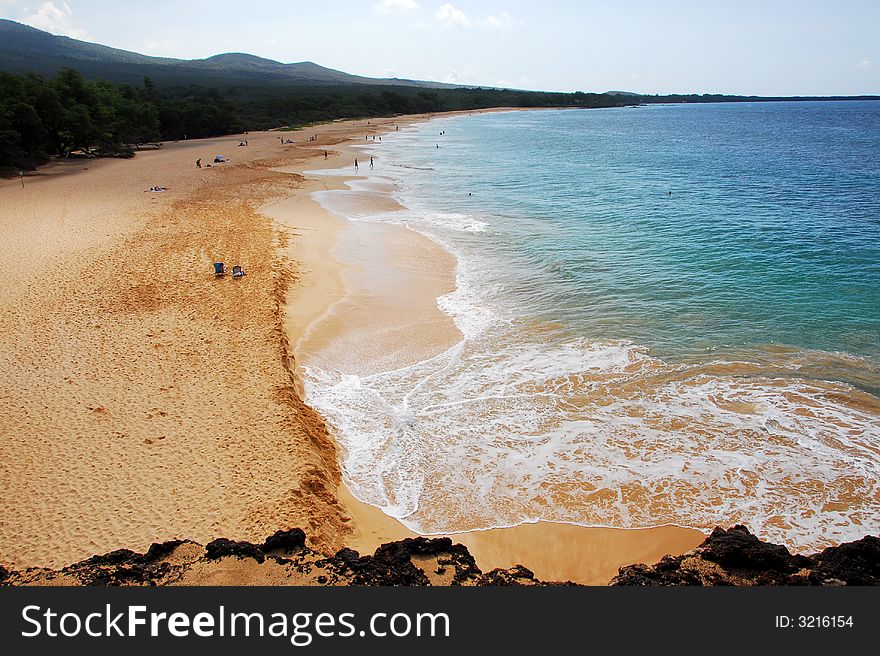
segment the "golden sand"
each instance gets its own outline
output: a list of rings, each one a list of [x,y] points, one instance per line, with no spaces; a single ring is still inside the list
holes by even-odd
[[[170,144],[158,151],[139,153],[133,161],[66,162],[27,177],[23,191],[17,180],[0,182],[0,257],[8,274],[0,292],[0,443],[0,561],[15,566],[58,566],[121,547],[143,550],[153,541],[184,537],[203,541],[222,536],[260,537],[282,526],[303,526],[316,546],[333,549],[342,545],[346,527],[334,494],[339,478],[334,449],[318,416],[301,402],[289,373],[280,303],[291,278],[275,251],[284,237],[254,206],[274,194],[288,194],[298,181],[271,171],[266,159],[284,162],[301,155],[295,148],[281,146],[274,134],[249,135],[249,147],[237,147],[237,138]],[[212,261],[243,265],[249,274],[242,280],[214,279]],[[209,162],[217,152],[233,158],[233,164],[196,169],[196,157]],[[169,189],[161,194],[145,191],[156,184]]]

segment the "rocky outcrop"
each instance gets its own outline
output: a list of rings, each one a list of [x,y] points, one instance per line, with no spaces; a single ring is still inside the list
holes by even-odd
[[[257,545],[252,543],[235,541],[224,538],[220,538],[208,543],[205,547],[205,558],[209,560],[218,560],[226,557],[251,558],[260,563],[265,562],[265,555],[261,545]]]
[[[263,552],[267,554],[274,552],[280,552],[286,554],[290,554],[301,550],[305,548],[306,537],[305,533],[300,529],[296,528],[285,531],[278,531],[274,534],[266,539],[262,547]]]
[[[484,584],[482,573],[467,548],[459,544],[453,544],[450,538],[431,539],[420,537],[385,544],[379,547],[373,556],[361,556],[355,551],[344,549],[337,554],[335,558],[344,562],[344,567],[353,573],[352,583],[356,585],[398,585],[409,586],[432,585],[435,576],[441,577],[449,574],[449,583],[455,585]]]
[[[190,541],[175,541],[152,545],[145,555],[129,550],[120,550],[87,559],[58,571],[35,568],[20,572],[0,570],[0,585],[43,585],[47,584],[101,586],[203,585],[351,585],[355,586],[502,585],[544,585],[527,568],[517,566],[509,570],[496,570],[484,575],[466,548],[448,538],[412,538],[382,545],[371,555],[362,555],[346,547],[328,558],[306,546],[306,535],[300,528],[277,532],[260,544],[221,538],[202,546]]]
[[[366,586],[426,586],[430,585],[503,586],[574,585],[541,581],[523,565],[483,573],[466,547],[447,538],[412,538],[384,544],[369,556],[344,547],[331,557],[309,548],[303,530],[278,531],[260,544],[220,538],[204,546],[184,539],[154,544],[143,554],[124,549],[93,557],[60,570],[34,568],[16,572],[0,566],[0,585],[75,585],[98,586],[209,585],[343,585]],[[725,530],[718,527],[699,547],[681,556],[667,556],[651,567],[643,564],[622,567],[610,585],[670,586],[689,585],[880,585],[880,538],[870,536],[808,556],[792,554],[786,547],[762,541],[742,525]]]
[[[610,585],[662,586],[683,585],[714,586],[719,585],[880,585],[880,538],[871,536],[835,547],[829,547],[820,553],[808,556],[793,554],[784,546],[765,542],[752,534],[745,526],[737,525],[730,529],[716,528],[708,538],[694,550],[681,556],[667,556],[654,566],[640,564],[621,568]]]

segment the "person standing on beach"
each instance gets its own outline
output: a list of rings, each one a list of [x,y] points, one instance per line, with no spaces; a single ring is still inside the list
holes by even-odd
[[[373,158],[371,155],[370,160],[370,169],[373,169],[374,164],[373,162]]]
[[[196,167],[198,168],[202,168],[201,161],[202,161],[201,158],[200,158],[196,160]]]
[[[328,157],[328,153],[325,149],[324,154],[324,159],[326,160]]]
[[[354,161],[354,166],[355,170],[358,170],[358,161],[356,157]]]

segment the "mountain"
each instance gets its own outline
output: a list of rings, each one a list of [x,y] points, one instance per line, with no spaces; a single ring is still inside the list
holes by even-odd
[[[242,53],[225,53],[203,59],[187,60],[149,56],[52,34],[10,20],[0,19],[0,71],[15,73],[35,72],[50,77],[65,67],[75,68],[88,78],[105,80],[117,83],[140,84],[144,77],[151,77],[158,85],[253,86],[291,86],[373,85],[436,88],[451,88],[455,85],[393,78],[380,79],[352,75],[307,61],[287,64]]]

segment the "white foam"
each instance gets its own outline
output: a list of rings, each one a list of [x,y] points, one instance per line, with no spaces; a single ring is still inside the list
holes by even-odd
[[[797,547],[818,547],[880,530],[876,507],[880,476],[876,448],[880,435],[876,417],[834,401],[835,389],[796,382],[702,375],[702,367],[672,367],[625,343],[517,341],[522,333],[490,331],[427,362],[404,369],[357,379],[335,379],[333,374],[312,369],[306,371],[309,401],[329,419],[343,447],[345,478],[358,498],[381,507],[420,533],[438,533],[545,520],[630,528],[670,523],[701,528],[742,521],[766,537]],[[808,398],[821,408],[813,417],[800,415],[798,397]],[[835,506],[844,496],[849,500],[843,508]]]

